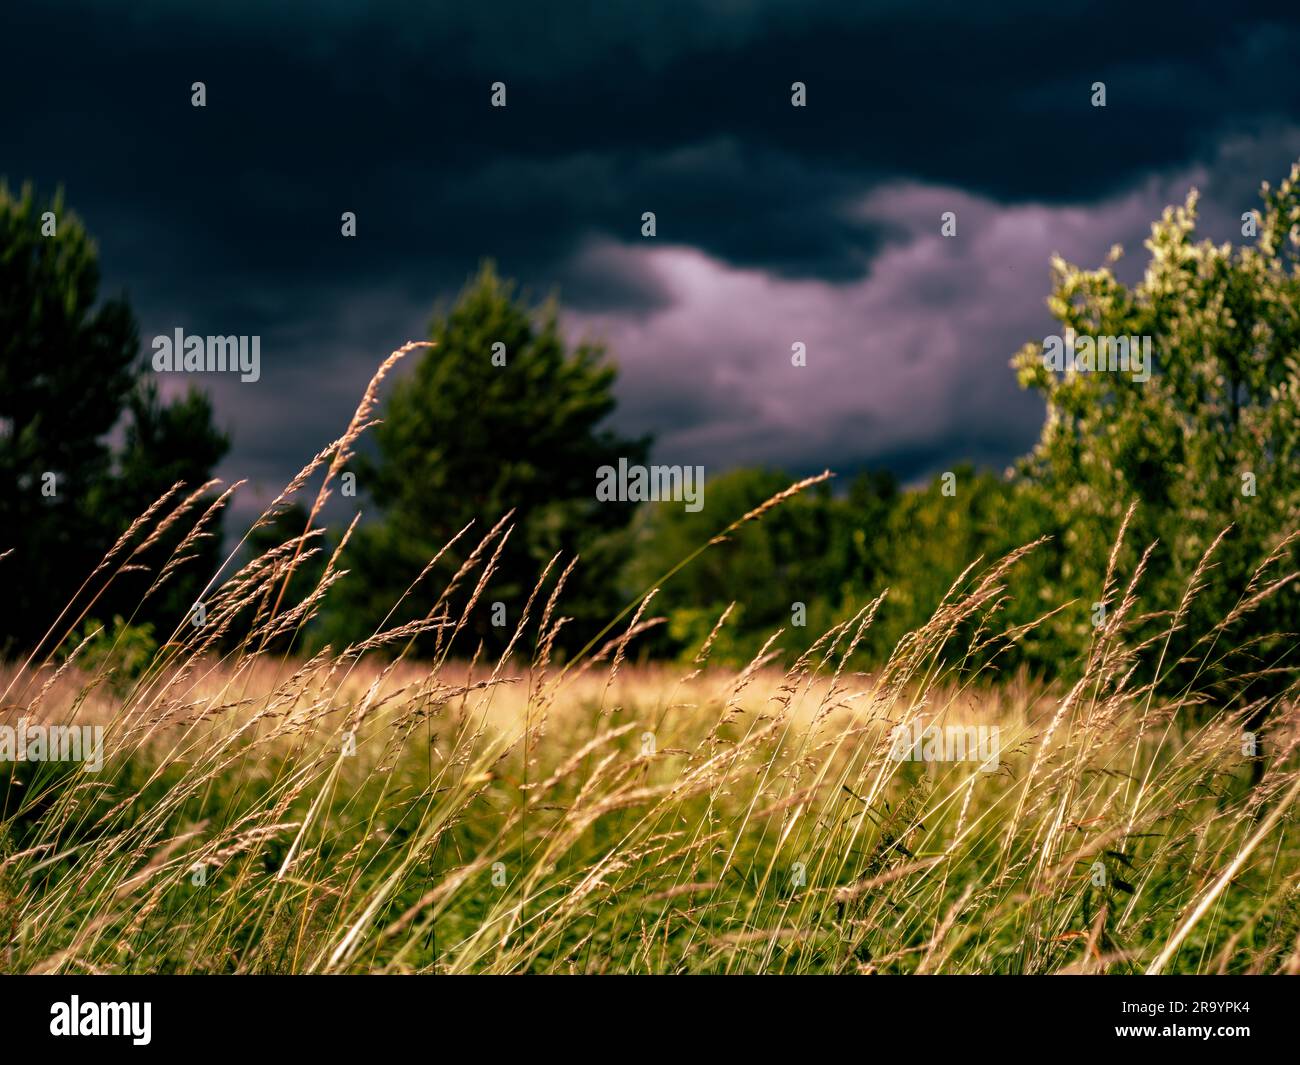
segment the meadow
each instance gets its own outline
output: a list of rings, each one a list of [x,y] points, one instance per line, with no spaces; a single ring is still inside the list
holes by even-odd
[[[652,588],[580,654],[555,654],[571,563],[542,572],[504,653],[489,658],[463,638],[509,526],[505,519],[484,534],[445,589],[411,588],[430,605],[418,621],[377,626],[371,639],[304,657],[285,644],[341,578],[336,549],[305,596],[287,599],[288,580],[320,543],[315,527],[243,563],[205,596],[202,624],[186,618],[148,660],[128,670],[119,646],[93,660],[58,638],[84,620],[94,601],[61,617],[44,649],[0,671],[5,718],[104,726],[104,764],[14,762],[0,767],[0,970],[27,973],[1300,973],[1300,732],[1295,687],[1221,692],[1212,706],[1194,679],[1224,658],[1236,623],[1287,586],[1295,575],[1273,573],[1290,540],[1262,563],[1234,610],[1195,638],[1175,663],[1162,654],[1214,570],[1212,547],[1158,636],[1141,609],[1141,572],[1107,571],[1102,591],[1108,610],[1070,684],[999,669],[999,652],[1025,633],[1003,623],[1009,584],[1036,544],[999,559],[972,560],[925,625],[906,635],[876,669],[857,669],[855,656],[882,603],[874,599],[787,658],[767,648],[741,669],[709,662],[725,613],[685,667],[642,660],[637,640],[656,625]],[[998,762],[899,760],[891,736],[929,726],[997,728]],[[127,531],[96,573],[109,580],[201,497],[171,492]],[[273,508],[320,474],[313,520],[373,409],[374,385],[346,434],[309,464]],[[818,481],[799,482],[719,532],[716,542]],[[209,507],[156,578],[161,583],[205,527]],[[412,655],[418,637],[436,641],[433,655]]]

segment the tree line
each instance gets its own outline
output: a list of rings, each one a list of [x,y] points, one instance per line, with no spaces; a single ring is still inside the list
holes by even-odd
[[[469,524],[483,531],[508,513],[510,529],[466,636],[487,651],[500,651],[545,567],[579,558],[564,587],[562,653],[584,645],[630,602],[657,586],[649,612],[665,620],[640,643],[647,655],[692,656],[731,608],[712,645],[717,660],[748,660],[782,629],[771,649],[796,650],[888,589],[857,651],[864,666],[881,661],[945,599],[968,565],[1040,541],[1007,578],[1005,619],[1026,629],[989,652],[1050,675],[1086,647],[1136,572],[1150,623],[1177,617],[1188,642],[1160,650],[1199,678],[1245,667],[1282,679],[1296,669],[1300,602],[1292,585],[1232,629],[1236,605],[1300,561],[1293,533],[1300,525],[1300,168],[1296,168],[1251,214],[1251,238],[1233,247],[1195,239],[1196,194],[1153,223],[1145,273],[1134,286],[1119,282],[1108,263],[1092,271],[1054,259],[1048,305],[1065,336],[1146,338],[1155,363],[1141,374],[1055,367],[1037,340],[1015,354],[1009,371],[1046,401],[1039,444],[1006,475],[957,466],[928,485],[903,487],[885,470],[864,470],[812,487],[713,545],[663,583],[660,579],[724,527],[787,486],[799,471],[742,468],[709,477],[704,508],[597,500],[594,474],[601,466],[647,462],[653,442],[611,430],[617,367],[599,343],[565,341],[555,298],[536,303],[485,264],[454,302],[434,310],[427,349],[388,391],[368,443],[349,466],[365,516],[340,553],[347,576],[331,589],[291,650],[343,646],[428,611],[427,595],[402,595],[441,550],[424,587],[439,590],[466,560],[478,536],[455,537]],[[223,536],[216,521],[186,551],[187,561],[157,587],[158,572],[180,543],[180,528],[160,538],[101,590],[85,580],[135,517],[178,480],[205,506],[218,489],[205,486],[230,445],[202,391],[163,402],[125,299],[100,299],[95,244],[59,196],[46,203],[30,189],[0,189],[0,486],[1,648],[7,658],[24,654],[84,615],[169,634],[220,569]],[[294,504],[246,537],[257,551],[304,532],[308,511]],[[1223,639],[1206,649],[1194,638],[1228,619]],[[311,566],[297,574],[292,592],[311,590]],[[1179,614],[1192,583],[1205,589]]]

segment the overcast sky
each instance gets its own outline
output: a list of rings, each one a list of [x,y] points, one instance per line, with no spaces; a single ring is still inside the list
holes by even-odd
[[[145,339],[174,331],[261,335],[262,381],[201,377],[235,442],[220,474],[251,479],[266,499],[344,426],[376,364],[403,340],[424,336],[434,302],[452,297],[485,256],[540,296],[558,290],[569,334],[605,338],[620,367],[618,429],[657,434],[656,459],[720,468],[764,462],[793,472],[885,465],[910,482],[967,461],[999,470],[1034,442],[1042,405],[1018,390],[1007,361],[1020,345],[1054,330],[1044,307],[1052,252],[1092,268],[1119,242],[1130,278],[1145,263],[1142,242],[1161,208],[1199,187],[1205,233],[1233,239],[1263,180],[1279,181],[1300,152],[1300,31],[1292,4],[1093,4],[742,3],[404,4],[377,2],[49,3],[2,13],[0,174],[50,192],[58,183],[99,242],[105,291],[129,295]],[[341,212],[357,212],[358,237],[340,236]],[[942,212],[957,212],[958,236],[940,236]],[[807,107],[791,107],[791,82],[807,83]],[[790,366],[792,342],[807,344],[808,367]],[[641,238],[642,212],[656,212],[658,236]],[[494,81],[507,84],[507,108],[489,106]],[[192,82],[206,83],[207,108],[191,107]],[[1091,106],[1093,82],[1106,83],[1107,107]]]

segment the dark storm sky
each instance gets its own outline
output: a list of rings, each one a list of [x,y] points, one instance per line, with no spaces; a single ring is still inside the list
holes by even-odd
[[[262,335],[262,381],[201,377],[235,443],[221,474],[251,478],[265,499],[344,426],[375,365],[400,342],[423,335],[434,301],[452,296],[485,256],[540,296],[558,288],[569,333],[606,338],[621,368],[617,428],[658,435],[657,459],[720,467],[761,462],[797,471],[885,464],[910,481],[967,460],[998,468],[1032,445],[1042,418],[1037,400],[1019,392],[1006,362],[1021,344],[1052,330],[1044,306],[1051,253],[1094,267],[1120,242],[1129,276],[1145,261],[1141,243],[1160,208],[1199,187],[1205,232],[1232,238],[1262,179],[1277,182],[1300,153],[1300,31],[1285,5],[790,3],[542,4],[512,0],[468,5],[317,2],[79,4],[53,1],[0,13],[0,174],[50,190],[58,183],[98,240],[106,292],[127,291],[145,340],[180,327],[190,332]],[[489,107],[491,82],[508,84],[508,108]],[[958,237],[939,237],[940,214],[958,213]],[[358,238],[339,235],[342,211],[358,213]],[[640,215],[657,212],[658,238],[641,239]],[[191,82],[207,83],[207,109],[190,107]],[[807,82],[808,107],[789,106],[794,80]],[[790,367],[792,342],[807,343],[809,366]],[[1108,107],[1090,107],[1091,83],[1106,82]]]

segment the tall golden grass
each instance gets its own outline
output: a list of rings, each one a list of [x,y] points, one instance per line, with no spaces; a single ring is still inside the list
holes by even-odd
[[[432,605],[416,623],[380,625],[369,640],[302,659],[271,651],[308,622],[342,572],[336,548],[314,590],[287,603],[288,578],[319,548],[315,517],[373,410],[377,386],[407,345],[385,363],[344,436],[312,460],[258,523],[322,473],[310,527],[207,589],[203,627],[181,620],[149,668],[130,684],[111,684],[112,658],[92,670],[50,652],[93,611],[95,592],[176,521],[193,520],[192,531],[156,577],[165,582],[231,495],[198,512],[203,493],[174,489],[124,535],[36,654],[0,672],[3,718],[103,724],[108,752],[103,768],[19,762],[9,767],[0,815],[0,967],[9,972],[912,973],[1300,972],[1300,845],[1294,832],[1300,779],[1296,689],[1207,708],[1193,685],[1171,693],[1162,651],[1213,564],[1212,547],[1162,638],[1134,639],[1142,573],[1105,575],[1107,618],[1068,688],[972,665],[1020,634],[999,624],[1011,573],[1031,546],[965,572],[928,620],[871,673],[854,671],[855,652],[881,601],[813,638],[793,663],[764,652],[739,672],[709,666],[711,636],[688,669],[633,663],[637,637],[653,624],[653,588],[585,652],[560,664],[553,654],[571,560],[554,559],[541,575],[504,655],[489,661],[462,644],[467,620],[479,605],[510,520],[488,529],[453,580],[435,594],[419,578],[407,594]],[[891,755],[891,729],[916,723],[997,726],[1002,746],[995,773],[970,762],[901,762]],[[1285,586],[1269,556],[1231,614],[1197,642],[1192,660],[1213,666],[1236,618]],[[429,634],[438,650],[424,661],[410,657],[416,637]],[[812,478],[733,523],[755,520]],[[1245,731],[1266,717],[1253,758]],[[955,654],[955,636],[975,632]]]

